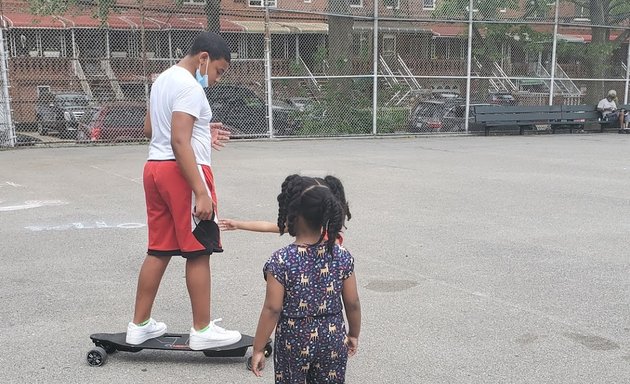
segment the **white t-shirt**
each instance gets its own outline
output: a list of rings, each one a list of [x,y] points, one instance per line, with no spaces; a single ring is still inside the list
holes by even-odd
[[[617,109],[615,101],[610,101],[606,98],[605,98],[601,100],[600,100],[597,106],[597,109],[603,111],[602,114],[604,117]],[[607,112],[606,109],[610,109]]]
[[[200,84],[185,68],[174,65],[159,75],[152,86],[150,98],[150,117],[152,129],[152,135],[149,145],[149,153],[148,160],[171,160],[175,158],[171,143],[171,125],[172,113],[176,111],[188,113],[196,118],[192,133],[191,143],[196,159],[197,164],[206,165],[211,165],[211,133],[209,125],[212,117],[212,112],[204,91]]]

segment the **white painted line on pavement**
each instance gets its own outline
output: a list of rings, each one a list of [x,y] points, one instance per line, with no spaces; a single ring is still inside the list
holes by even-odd
[[[137,184],[138,184],[142,185],[141,178],[130,178],[126,176],[100,168],[101,167],[93,166],[92,164],[91,168],[95,169],[114,176],[130,181]]]
[[[42,207],[47,206],[55,206],[66,205],[69,203],[64,201],[58,200],[38,201],[32,200],[34,201],[26,201],[22,204],[9,206],[0,206],[0,212],[7,211],[12,211],[29,209]]]
[[[87,223],[75,222],[67,224],[56,225],[40,226],[36,225],[23,227],[26,229],[33,231],[58,231],[80,229],[108,229],[112,228],[117,229],[134,229],[146,227],[146,224],[142,223],[131,223],[109,224],[103,221],[97,221],[93,223]]]

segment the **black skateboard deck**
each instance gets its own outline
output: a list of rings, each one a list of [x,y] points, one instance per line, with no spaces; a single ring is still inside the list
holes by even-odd
[[[87,352],[87,363],[92,366],[100,366],[106,363],[107,355],[117,351],[132,352],[138,352],[144,349],[188,351],[192,351],[188,344],[189,334],[168,333],[162,336],[148,340],[141,344],[137,345],[133,345],[125,343],[126,333],[97,333],[89,336],[96,347]],[[242,357],[246,355],[248,348],[253,345],[254,337],[243,334],[240,342],[225,346],[196,351],[194,352],[202,352],[209,357]],[[272,351],[271,340],[269,340],[265,348],[265,357],[271,356]]]

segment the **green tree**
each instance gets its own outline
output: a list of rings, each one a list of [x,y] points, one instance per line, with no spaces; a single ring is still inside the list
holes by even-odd
[[[612,62],[611,58],[615,49],[619,48],[622,44],[630,35],[630,30],[625,29],[615,40],[611,41],[611,28],[608,26],[621,26],[630,19],[630,1],[626,0],[576,0],[572,3],[586,8],[589,12],[591,23],[592,38],[590,43],[586,46],[585,55],[592,78],[604,78],[609,77]],[[606,91],[604,82],[600,82],[593,92],[589,92],[589,101],[594,102],[605,94]]]
[[[328,0],[328,49],[327,61],[330,75],[348,75],[352,73],[353,64],[352,59],[353,27],[354,22],[351,11],[349,0]],[[326,103],[327,113],[326,120],[337,132],[354,133],[355,129],[369,129],[371,125],[364,126],[367,121],[358,121],[356,112],[360,107],[355,89],[360,86],[349,78],[335,78],[328,80],[324,88],[324,103]]]
[[[563,43],[559,42],[559,52],[581,56],[587,64],[590,77],[595,78],[603,78],[610,77],[611,59],[613,54],[630,35],[630,30],[626,29],[612,41],[610,40],[612,27],[624,25],[630,18],[630,0],[565,0],[564,3],[568,2],[585,8],[589,13],[592,38],[591,42],[581,47],[573,45],[569,48]],[[517,27],[486,23],[473,23],[473,35],[475,46],[475,54],[479,54],[480,60],[493,60],[500,54],[497,50],[497,41],[519,35],[518,41],[522,43],[524,49],[530,52],[543,49],[550,42],[552,35],[543,33],[537,33],[527,26],[523,25]],[[518,1],[512,0],[503,1],[499,0],[474,0],[475,19],[491,21],[499,19],[501,14],[507,10],[519,10]],[[435,12],[433,16],[447,18],[467,19],[469,0],[445,0]],[[544,0],[527,0],[524,7],[522,17],[530,19],[545,18],[549,20],[555,9],[555,3]],[[603,82],[596,87],[591,87],[589,94],[589,101],[596,101],[605,91]],[[481,29],[485,29],[485,38],[481,33]]]

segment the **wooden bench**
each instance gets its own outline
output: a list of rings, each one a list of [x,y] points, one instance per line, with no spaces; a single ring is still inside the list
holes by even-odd
[[[603,121],[600,113],[596,108],[591,105],[568,105],[566,106],[562,106],[563,111],[563,115],[562,117],[565,122],[572,121],[576,124],[582,123],[582,127],[586,123],[591,122],[595,122],[599,124],[601,132],[612,129],[617,130],[622,130],[617,121]],[[626,111],[630,110],[630,105],[619,104],[617,109]]]
[[[485,105],[474,107],[474,119],[475,123],[483,127],[486,137],[491,129],[498,130],[513,130],[517,127],[521,136],[526,129],[534,129],[536,125],[549,124],[553,122],[561,120],[562,114],[561,106],[557,105],[553,106],[490,106]]]
[[[542,106],[513,106],[485,105],[474,107],[474,123],[481,126],[487,137],[491,129],[504,131],[518,129],[521,135],[528,129],[534,129],[539,125],[549,125],[553,134],[559,129],[568,129],[572,134],[574,130],[583,130],[587,123],[596,123],[600,125],[600,133],[609,128],[619,128],[615,122],[601,122],[601,115],[593,105],[564,105]],[[619,105],[619,109],[630,110],[630,105]]]

